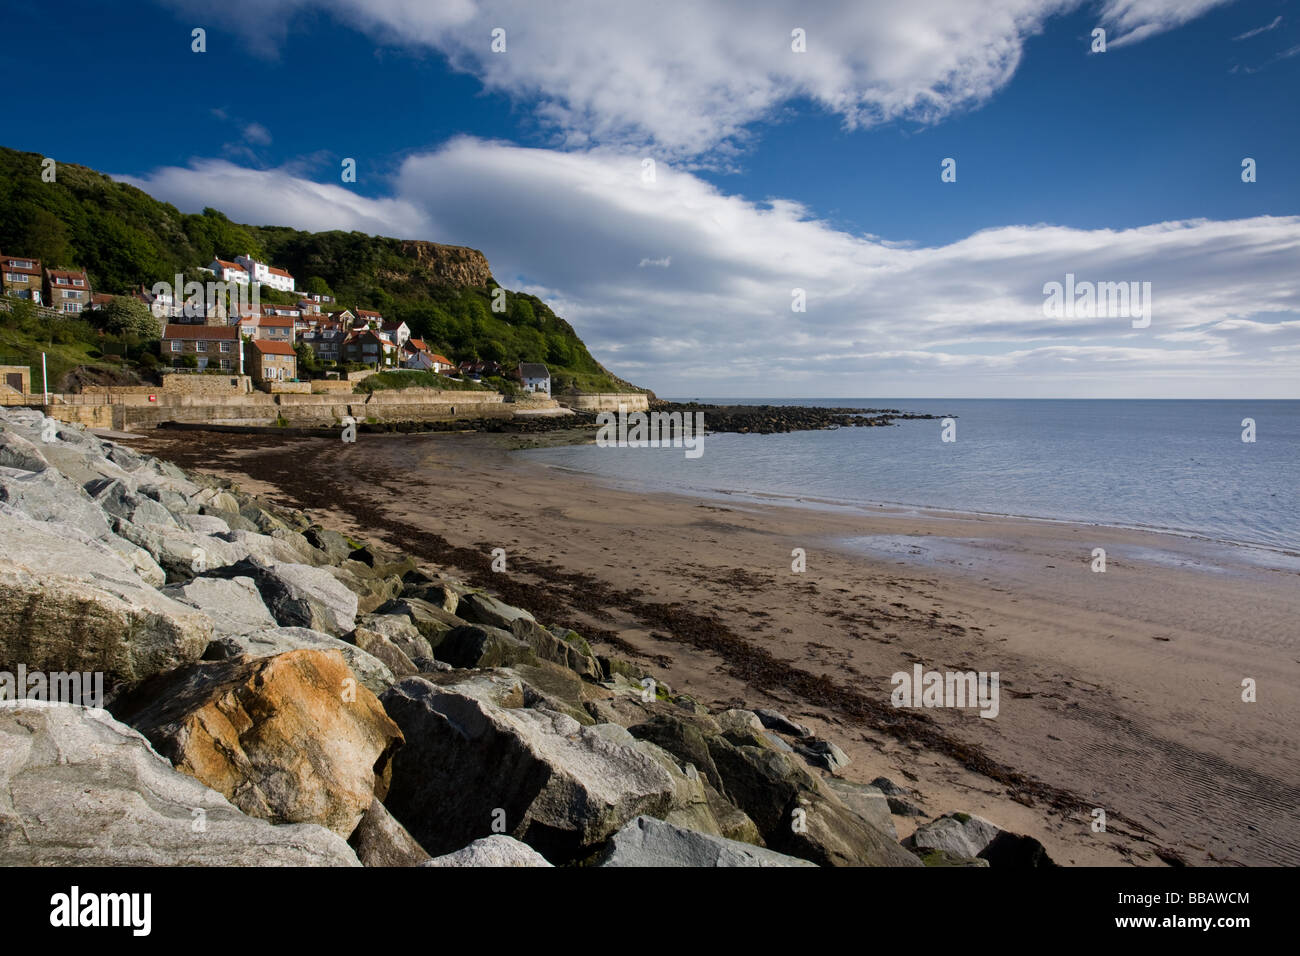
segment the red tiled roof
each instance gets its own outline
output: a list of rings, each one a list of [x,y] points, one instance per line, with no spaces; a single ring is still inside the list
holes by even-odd
[[[259,326],[290,327],[294,324],[294,318],[290,316],[262,315],[259,322]]]
[[[242,265],[224,260],[216,259],[215,261],[221,268],[241,271],[247,271]]]
[[[427,351],[427,346],[421,339],[415,338],[411,338],[407,340],[406,346],[418,351]]]
[[[449,359],[444,356],[435,353],[430,357],[436,362],[450,366],[455,365]]]
[[[296,354],[292,345],[286,342],[263,340],[252,340],[253,347],[263,354],[271,354],[292,356]]]
[[[85,271],[45,269],[46,273],[50,278],[65,278],[69,279],[80,278],[84,281],[88,281]]]
[[[287,271],[277,267],[272,266],[268,266],[268,272],[288,278],[292,278],[292,275]]]
[[[41,262],[37,259],[21,256],[10,256],[0,257],[0,264],[5,269],[10,271],[35,275],[39,276],[41,272]],[[12,264],[17,261],[29,261],[33,263],[32,268],[24,267],[20,267]]]
[[[172,324],[168,323],[163,334],[163,339],[198,340],[238,340],[240,330],[233,326],[210,326],[179,324]]]

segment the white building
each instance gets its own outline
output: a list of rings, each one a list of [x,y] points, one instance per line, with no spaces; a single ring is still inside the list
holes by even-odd
[[[241,285],[249,285],[249,273],[242,266],[235,262],[230,262],[217,258],[212,261],[207,268],[216,276],[219,281],[230,283],[231,282]]]
[[[236,256],[236,261],[256,283],[267,286],[280,291],[290,292],[294,291],[295,281],[292,275],[282,269],[259,262],[247,255]]]
[[[550,395],[550,378],[549,371],[545,365],[540,363],[519,363],[517,374],[525,391],[530,393]]]

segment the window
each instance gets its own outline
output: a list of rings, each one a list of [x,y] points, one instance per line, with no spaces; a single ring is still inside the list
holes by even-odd
[[[220,342],[220,351],[223,353],[229,353],[232,348],[232,343],[227,341]]]
[[[65,291],[64,294],[65,298],[77,300],[81,299],[83,297],[83,293],[78,291]]]
[[[172,352],[181,352],[183,349],[183,343],[179,340],[172,340],[170,343],[170,347]]]
[[[34,262],[31,260],[12,260],[10,265],[14,268],[25,269],[30,269],[34,268]]]
[[[206,342],[201,340],[195,342],[195,347],[196,351],[201,353],[207,351]]]
[[[62,310],[66,313],[78,313],[82,310],[82,306],[78,303],[65,303]]]
[[[81,279],[73,279],[73,286],[84,287],[85,285],[85,281]]]
[[[220,368],[224,370],[229,370],[231,367],[231,360],[222,358],[220,361]]]

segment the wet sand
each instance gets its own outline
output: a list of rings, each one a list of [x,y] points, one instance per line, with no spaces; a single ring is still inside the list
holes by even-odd
[[[325,524],[405,548],[533,610],[546,623],[567,623],[594,640],[598,652],[641,658],[675,689],[711,705],[773,706],[839,744],[853,760],[841,775],[866,783],[881,774],[912,789],[926,815],[970,811],[1041,840],[1055,859],[1066,865],[1300,864],[1300,623],[1300,557],[1228,547],[1194,538],[1076,524],[907,510],[795,507],[776,501],[702,499],[605,487],[582,475],[538,464],[506,450],[508,436],[362,434],[355,445],[320,439],[154,432],[129,443],[188,467],[231,478],[284,504],[306,508]],[[916,663],[928,670],[997,671],[1001,682],[1000,713],[982,719],[974,709],[894,709],[889,676]],[[492,548],[507,552],[507,573],[490,571]],[[1092,571],[1093,548],[1107,550],[1106,573]],[[806,549],[807,571],[791,571],[794,548]],[[1258,701],[1242,702],[1244,678],[1256,681]],[[1095,807],[1106,811],[1106,832],[1094,831]],[[900,837],[917,821],[899,816]]]

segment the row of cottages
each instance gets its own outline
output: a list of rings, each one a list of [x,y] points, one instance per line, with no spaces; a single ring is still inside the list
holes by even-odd
[[[220,281],[242,285],[265,285],[278,291],[291,292],[295,291],[295,279],[290,273],[283,269],[260,262],[247,255],[236,256],[234,262],[216,258],[208,265],[207,270],[213,273]]]
[[[88,275],[84,271],[42,268],[40,260],[21,256],[5,256],[0,253],[0,280],[6,295],[29,300],[38,305],[43,305],[64,313],[75,314],[89,309],[92,304],[92,293]]]
[[[289,381],[297,378],[297,357],[291,341],[260,338],[243,339],[238,325],[220,327],[182,323],[169,323],[165,327],[160,345],[163,360],[173,367],[184,366],[184,356],[193,356],[200,370],[212,368],[249,375],[256,381]]]

